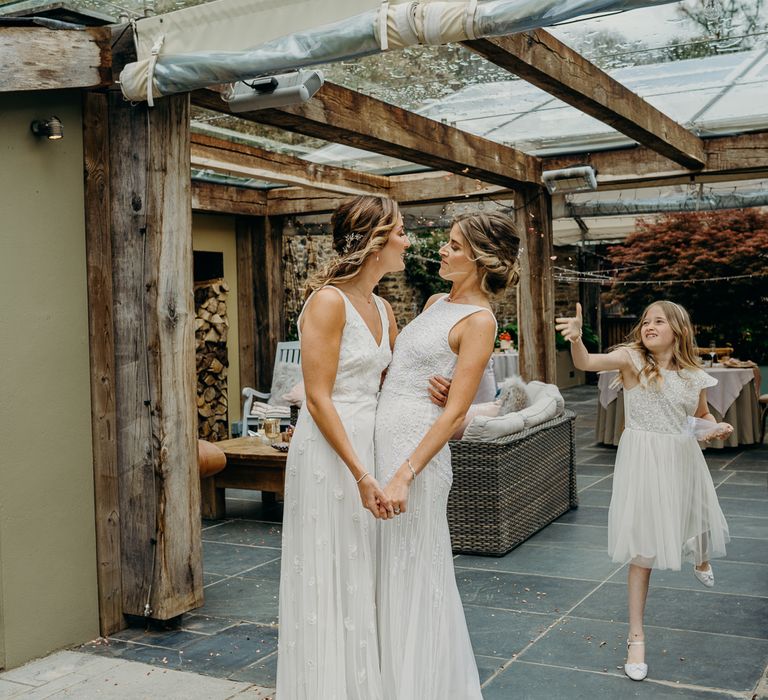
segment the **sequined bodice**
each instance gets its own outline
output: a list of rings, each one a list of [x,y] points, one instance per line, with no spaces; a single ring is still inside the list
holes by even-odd
[[[382,331],[381,342],[377,345],[374,337],[360,314],[342,291],[329,285],[329,288],[335,289],[345,301],[346,320],[342,336],[335,382],[332,393],[332,400],[346,403],[358,401],[375,402],[379,389],[382,373],[391,360],[392,354],[390,349],[388,316],[382,299],[374,294],[374,298],[382,323]]]
[[[451,303],[443,296],[405,327],[397,338],[392,360],[383,389],[383,393],[393,393],[429,403],[429,378],[434,375],[452,377],[458,356],[450,349],[448,338],[451,329],[464,318],[484,308],[479,306]]]
[[[668,370],[661,370],[663,381],[656,385],[649,385],[642,383],[624,392],[625,418],[625,428],[662,433],[685,433],[687,417],[693,415],[696,411],[701,390],[717,382],[700,369],[685,369],[680,371]],[[633,362],[637,360],[637,356],[633,354]]]

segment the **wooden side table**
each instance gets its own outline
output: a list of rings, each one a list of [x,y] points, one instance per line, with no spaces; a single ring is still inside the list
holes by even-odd
[[[225,517],[225,488],[232,488],[262,491],[264,500],[274,500],[277,495],[282,496],[284,492],[285,472],[287,453],[279,451],[253,437],[242,437],[214,443],[226,454],[227,464],[223,470],[208,478],[201,480],[201,509],[203,518],[220,519]]]

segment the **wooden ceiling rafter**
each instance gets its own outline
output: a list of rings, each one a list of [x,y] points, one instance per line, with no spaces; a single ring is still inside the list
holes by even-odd
[[[112,83],[112,72],[111,30],[107,27],[88,27],[81,30],[51,29],[34,26],[4,26],[0,31],[0,53],[3,57],[3,69],[0,73],[0,92],[31,91],[76,88],[104,88]]]
[[[704,163],[704,146],[702,140],[578,53],[544,30],[536,30],[515,35],[462,42],[465,46],[496,65],[505,69],[585,113],[599,120],[656,152],[689,169],[699,169]]]
[[[193,167],[208,168],[218,172],[264,180],[286,185],[311,187],[349,195],[376,194],[389,189],[389,179],[385,176],[328,165],[315,163],[292,156],[262,149],[249,145],[193,132],[191,136],[191,158]]]
[[[539,159],[512,148],[469,133],[335,84],[326,82],[316,96],[304,104],[281,109],[267,109],[240,113],[235,116],[257,123],[267,124],[289,131],[374,152],[426,166],[435,170],[443,170],[505,187],[514,187],[524,184],[541,184]],[[214,90],[199,90],[192,93],[192,102],[197,106],[231,115],[228,106]]]

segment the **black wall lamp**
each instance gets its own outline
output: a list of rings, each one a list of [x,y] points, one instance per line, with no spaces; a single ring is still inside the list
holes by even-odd
[[[36,136],[45,137],[51,140],[58,140],[63,138],[63,125],[59,118],[55,116],[52,116],[45,120],[36,120],[31,123],[31,130]]]

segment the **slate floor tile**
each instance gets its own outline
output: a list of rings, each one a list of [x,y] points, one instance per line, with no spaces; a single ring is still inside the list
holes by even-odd
[[[611,562],[605,551],[557,546],[541,546],[528,541],[505,556],[499,558],[462,555],[454,559],[454,566],[458,568],[472,568],[526,574],[526,573],[578,579],[602,581],[617,569],[617,564]]]
[[[725,594],[707,591],[681,590],[650,586],[645,615],[646,624],[694,631],[711,632],[764,639],[768,639],[768,608],[765,598],[732,594]],[[571,612],[571,616],[603,620],[625,622],[627,615],[626,584],[609,582],[604,584]]]
[[[231,544],[238,544],[279,548],[281,544],[281,526],[275,523],[261,522],[245,520],[232,520],[218,527],[203,532],[203,542],[227,542]]]
[[[203,546],[203,566],[205,573],[226,576],[238,574],[280,557],[280,552],[273,548],[268,548],[245,545],[236,545],[218,541],[204,541]]]
[[[590,592],[595,586],[595,582],[553,578],[528,574],[514,574],[462,569],[457,572],[457,583],[464,604],[528,612],[552,614],[565,612]]]
[[[742,692],[750,691],[759,681],[762,670],[768,662],[768,641],[734,636],[660,628],[646,626],[646,659],[654,679]],[[535,645],[524,652],[520,660],[595,671],[615,670],[623,664],[626,658],[626,640],[628,629],[627,624],[567,618],[553,628]],[[723,649],[727,649],[728,663],[723,663]]]
[[[541,700],[545,698],[575,700],[592,700],[638,698],[657,700],[722,700],[722,693],[691,689],[679,689],[655,683],[650,678],[641,683],[633,682],[617,670],[597,673],[516,661],[483,688],[483,700]]]

